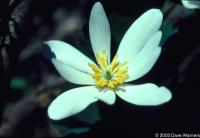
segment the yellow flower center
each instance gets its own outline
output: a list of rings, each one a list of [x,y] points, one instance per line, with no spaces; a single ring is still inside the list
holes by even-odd
[[[120,84],[121,84],[127,79],[128,75],[128,67],[125,67],[127,63],[127,62],[120,63],[117,61],[118,57],[117,53],[111,63],[109,63],[106,55],[106,51],[104,49],[101,56],[98,54],[95,55],[97,60],[98,66],[88,63],[89,67],[93,70],[94,74],[92,74],[93,79],[95,79],[96,83],[97,86],[102,87],[107,87],[113,89],[119,85]]]

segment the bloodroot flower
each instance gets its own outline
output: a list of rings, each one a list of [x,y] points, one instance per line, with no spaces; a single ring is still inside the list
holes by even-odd
[[[161,52],[161,48],[159,44],[162,34],[159,30],[162,22],[163,16],[160,10],[156,9],[152,9],[147,11],[132,24],[122,39],[117,52],[111,61],[111,39],[109,23],[103,8],[101,4],[98,1],[92,8],[89,24],[89,31],[92,48],[96,58],[96,63],[94,62],[79,51],[69,44],[61,41],[51,40],[44,43],[43,50],[45,55],[53,64],[62,77],[72,83],[84,85],[91,85],[72,89],[65,92],[60,95],[52,102],[48,108],[48,114],[51,119],[56,120],[62,119],[80,112],[86,108],[89,105],[99,100],[111,105],[115,103],[117,94],[122,99],[132,104],[144,106],[154,106],[162,104],[169,101],[172,96],[170,91],[165,87],[159,87],[152,83],[148,83],[137,85],[126,83],[132,81],[133,81],[143,76],[149,72],[157,60]]]

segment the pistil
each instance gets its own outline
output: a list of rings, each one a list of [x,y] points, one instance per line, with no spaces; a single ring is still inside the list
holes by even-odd
[[[90,68],[93,70],[94,74],[92,76],[94,80],[95,78],[96,84],[97,86],[102,87],[107,87],[113,89],[124,82],[127,79],[128,75],[128,67],[124,67],[127,65],[127,62],[120,63],[117,61],[118,57],[117,53],[110,64],[108,61],[108,59],[106,56],[106,52],[107,51],[103,50],[102,55],[101,57],[99,54],[96,54],[96,57],[98,65],[99,66],[92,64],[89,63]]]

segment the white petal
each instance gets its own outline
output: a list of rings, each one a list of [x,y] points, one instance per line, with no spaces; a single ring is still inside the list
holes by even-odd
[[[119,61],[128,61],[135,58],[136,55],[137,57],[137,54],[143,47],[152,35],[158,31],[160,27],[162,22],[163,16],[161,11],[157,9],[151,9],[146,12],[135,21],[128,30],[124,36],[121,42],[118,50],[117,53],[119,57]]]
[[[116,97],[115,92],[111,90],[105,90],[107,91],[103,91],[99,92],[98,96],[97,97],[98,99],[110,105],[113,105],[115,103]]]
[[[56,40],[52,40],[50,41],[44,42],[45,45],[43,47],[43,52],[47,58],[51,60],[52,58],[52,57],[57,59],[58,60],[71,67],[84,72],[91,73],[92,73],[92,71],[88,65],[88,63],[90,63],[94,64],[95,63],[79,51],[73,47],[71,45],[61,41]]]
[[[57,60],[54,58],[52,58],[52,62],[55,67],[61,76],[68,81],[72,83],[79,84],[87,84],[91,85],[96,83],[95,82],[91,75],[89,74],[76,69],[76,68],[71,67],[58,60]]]
[[[86,107],[92,103],[97,101],[98,100],[94,97],[100,92],[97,91],[99,90],[92,86],[88,86],[86,87],[82,87],[69,90],[65,92],[60,95],[52,102],[48,108],[48,117],[54,120],[59,120],[71,116],[80,112],[86,108]]]
[[[165,87],[159,87],[154,84],[148,83],[147,84],[137,85],[130,85],[123,87],[125,91],[118,91],[116,92],[119,97],[128,102],[133,104],[145,106],[153,106],[162,104],[168,102],[172,97],[171,92]]]
[[[142,49],[137,55],[135,58],[128,61],[128,67],[129,67],[128,71],[129,77],[126,81],[127,82],[135,80],[143,76],[150,71],[153,66],[156,62],[161,52],[161,47],[159,47],[159,44],[161,39],[162,33],[159,31],[153,35],[152,36]]]
[[[102,53],[102,52],[105,48],[109,62],[110,60],[110,51],[111,41],[110,30],[109,23],[103,8],[100,2],[96,2],[98,3],[95,3],[92,9],[89,22],[89,30],[90,38],[92,46],[95,55],[97,53]]]
[[[196,9],[196,8],[200,9],[200,1],[196,0],[182,0],[182,4],[183,4],[185,8],[192,9]]]

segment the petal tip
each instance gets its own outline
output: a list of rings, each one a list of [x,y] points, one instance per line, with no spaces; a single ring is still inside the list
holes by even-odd
[[[116,100],[116,96],[114,92],[109,90],[105,92],[100,92],[97,96],[96,98],[101,101],[102,101],[107,104],[109,105],[113,105],[114,104]]]
[[[170,90],[169,89],[165,87],[161,87],[162,92],[163,90],[163,96],[162,94],[163,99],[163,103],[169,102],[172,98],[172,94]]]
[[[52,43],[58,42],[62,42],[58,40],[49,40],[42,43],[50,46],[55,44]]]
[[[102,5],[101,2],[100,3],[99,1],[94,4],[95,5]]]
[[[60,118],[56,112],[55,112],[51,106],[51,104],[48,108],[47,113],[49,118],[53,120],[59,120],[63,118]]]
[[[195,1],[183,0],[182,1],[182,3],[185,8],[190,9],[200,9],[200,1],[195,0],[197,1]]]
[[[162,21],[163,17],[163,14],[161,10],[159,9],[151,9],[147,11],[147,13],[148,11],[150,15],[151,14],[158,18],[160,18]]]
[[[162,13],[160,9],[153,8],[149,10],[146,12],[155,13],[153,14],[158,14],[162,15]]]
[[[102,4],[100,2],[96,2],[93,6],[92,10],[98,8],[103,8]]]

